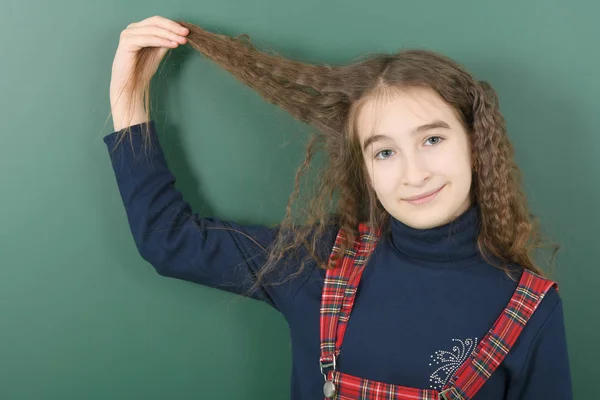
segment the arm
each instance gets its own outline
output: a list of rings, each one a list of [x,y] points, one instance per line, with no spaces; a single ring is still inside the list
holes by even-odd
[[[140,132],[145,123],[132,126],[132,139],[124,139],[116,149],[112,151],[117,138],[115,131],[103,138],[108,148],[117,183],[124,205],[132,234],[140,255],[152,265],[160,275],[186,280],[240,294],[249,288],[254,282],[254,275],[266,260],[264,251],[275,238],[277,228],[270,228],[263,226],[243,226],[230,221],[223,221],[216,218],[202,218],[191,212],[190,206],[174,186],[175,178],[169,170],[155,132],[155,123],[152,119],[148,124],[153,146],[144,150]],[[259,293],[253,293],[251,297],[265,301],[282,313],[290,299],[286,290],[292,289],[285,285],[275,285],[262,288]]]
[[[571,377],[566,338],[562,302],[558,294],[554,293],[558,299],[553,306],[552,310],[536,335],[533,341],[520,374],[511,382],[506,398],[507,400],[536,399],[544,399],[569,400],[573,399]],[[546,297],[545,301],[550,299]]]

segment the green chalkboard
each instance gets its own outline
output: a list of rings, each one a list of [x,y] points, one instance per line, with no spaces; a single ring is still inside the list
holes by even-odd
[[[446,53],[496,88],[524,177],[528,197],[547,234],[562,245],[556,275],[564,302],[575,399],[595,394],[596,359],[600,356],[594,337],[598,337],[599,271],[600,135],[600,30],[598,1],[514,1],[319,1],[285,2],[272,0],[203,2],[193,1],[26,1],[7,0],[1,7],[0,107],[3,124],[0,151],[0,399],[287,399],[291,369],[289,332],[284,318],[265,304],[187,282],[161,277],[140,257],[133,241],[102,137],[112,131],[109,109],[110,68],[121,30],[130,23],[156,14],[195,23],[215,32],[232,35],[249,34],[254,44],[308,62],[345,63],[364,53],[414,47],[426,48]],[[171,53],[155,77],[152,96],[153,112],[168,162],[178,180],[176,185],[197,212],[243,223],[275,223],[282,219],[309,130],[186,46]]]

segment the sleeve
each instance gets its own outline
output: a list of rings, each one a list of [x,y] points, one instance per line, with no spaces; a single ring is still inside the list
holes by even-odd
[[[512,380],[507,393],[506,400],[540,399],[573,400],[570,368],[565,329],[562,301],[556,292],[557,301],[533,340],[522,369],[516,379]]]
[[[280,312],[284,312],[293,295],[293,284],[262,285],[259,291],[248,295],[247,291],[255,281],[255,275],[266,260],[266,250],[275,238],[277,229],[259,225],[243,226],[234,222],[210,217],[201,218],[190,210],[190,206],[174,186],[176,180],[168,168],[164,155],[156,134],[155,120],[131,126],[132,135],[127,135],[113,151],[118,131],[103,137],[109,150],[110,158],[133,238],[141,257],[150,263],[160,275],[193,282],[265,301]],[[148,126],[152,147],[143,147],[143,137],[139,134],[146,123]]]

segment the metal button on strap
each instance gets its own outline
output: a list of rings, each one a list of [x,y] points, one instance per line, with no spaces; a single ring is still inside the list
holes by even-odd
[[[332,381],[328,380],[329,381],[326,381],[323,387],[323,391],[326,398],[333,398],[335,394],[336,390],[334,383]]]
[[[320,361],[320,366],[321,372],[325,380],[323,388],[323,392],[326,398],[333,398],[336,392],[335,386],[333,382],[327,378],[327,374],[325,370],[327,368],[332,367],[334,372],[336,368],[336,356],[334,353],[331,358],[332,358],[330,362],[326,362],[326,358]]]

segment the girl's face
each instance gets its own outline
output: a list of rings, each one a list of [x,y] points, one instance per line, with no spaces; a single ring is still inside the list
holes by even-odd
[[[470,193],[472,178],[472,165],[470,145],[467,133],[454,111],[434,90],[425,88],[410,88],[384,101],[366,103],[357,117],[357,125],[360,145],[371,184],[384,208],[396,219],[416,229],[427,229],[446,224],[467,210],[471,204]],[[417,200],[413,199],[433,192],[434,194]]]

